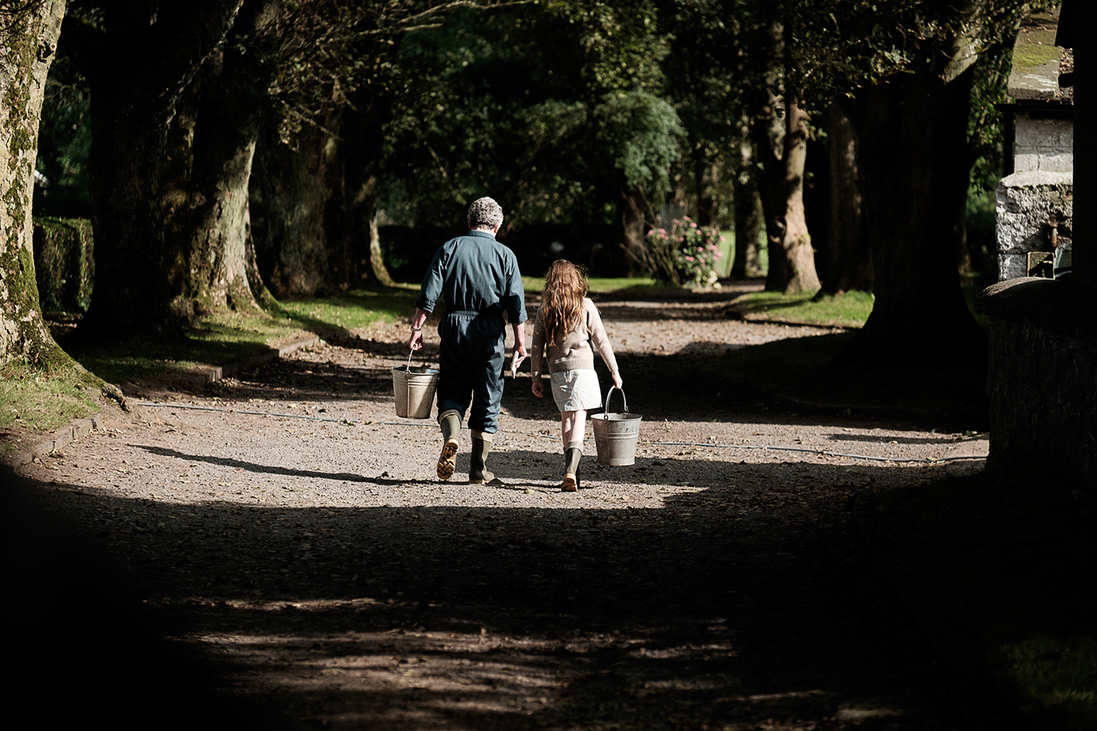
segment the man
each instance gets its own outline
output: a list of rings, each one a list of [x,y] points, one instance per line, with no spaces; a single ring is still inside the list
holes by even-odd
[[[515,253],[495,239],[503,220],[503,211],[495,200],[485,196],[473,202],[468,209],[468,233],[450,240],[438,250],[424,278],[416,305],[409,346],[413,351],[422,348],[422,327],[440,295],[445,299],[446,313],[438,328],[440,339],[440,371],[437,392],[438,418],[444,443],[437,464],[437,477],[448,481],[455,469],[462,420],[468,409],[468,427],[472,436],[469,476],[469,484],[501,484],[485,466],[497,425],[503,386],[505,351],[506,319],[513,329],[516,353],[514,369],[526,358],[524,291]]]

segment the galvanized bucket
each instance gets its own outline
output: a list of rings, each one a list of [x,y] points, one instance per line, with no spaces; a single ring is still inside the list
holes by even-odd
[[[591,415],[597,450],[597,462],[602,465],[623,466],[634,464],[641,420],[642,416],[629,413],[623,390],[612,387],[607,391],[603,413]],[[619,390],[622,396],[623,413],[609,412],[609,400],[613,390]]]
[[[440,371],[423,366],[411,367],[411,354],[409,354],[408,363],[402,366],[397,366],[392,369],[393,387],[397,416],[416,419],[425,419],[430,417]]]

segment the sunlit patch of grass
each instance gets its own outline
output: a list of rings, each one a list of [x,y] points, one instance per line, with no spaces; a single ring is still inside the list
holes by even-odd
[[[8,458],[24,445],[27,439],[50,433],[77,419],[88,417],[99,410],[94,397],[86,389],[84,377],[74,369],[64,368],[45,372],[27,365],[12,363],[0,368],[0,430],[4,438],[0,446],[0,454]]]
[[[283,309],[302,325],[332,329],[356,330],[379,322],[392,322],[409,314],[414,308],[419,289],[418,285],[398,285],[393,288],[362,289],[352,290],[338,297],[282,302]]]
[[[803,324],[851,328],[860,328],[867,319],[872,310],[874,298],[870,292],[851,291],[840,295],[823,297],[816,301],[813,293],[786,295],[775,292],[758,292],[740,296],[733,303],[733,309],[748,319],[761,319]]]
[[[654,289],[673,290],[677,288],[672,285],[658,282],[651,277],[621,278],[596,278],[588,279],[591,292],[601,294],[623,293],[632,290],[649,290]]]
[[[608,294],[633,290],[649,289],[653,288],[674,289],[670,286],[656,282],[652,277],[638,277],[634,278],[622,277],[617,278],[597,277],[590,277],[588,281],[590,292],[596,294]],[[527,294],[540,295],[544,287],[544,277],[522,276],[523,286]]]
[[[400,287],[353,290],[339,297],[283,302],[272,312],[253,310],[212,314],[201,317],[182,342],[130,342],[88,346],[74,346],[69,352],[87,368],[109,382],[117,383],[173,372],[185,372],[200,364],[219,365],[261,354],[300,337],[342,331],[353,331],[378,322],[391,322],[412,312],[418,288]]]

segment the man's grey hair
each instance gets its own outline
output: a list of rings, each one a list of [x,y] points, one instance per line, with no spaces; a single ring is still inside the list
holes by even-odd
[[[501,227],[504,216],[501,206],[493,199],[489,197],[483,197],[473,201],[468,210],[468,222],[471,229],[485,227],[493,229]]]

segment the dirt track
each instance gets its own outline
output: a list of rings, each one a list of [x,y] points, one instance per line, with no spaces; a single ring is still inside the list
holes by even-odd
[[[406,357],[404,324],[301,351],[208,387],[127,383],[129,397],[146,404],[144,423],[109,420],[108,428],[23,471],[54,516],[79,532],[151,618],[177,640],[163,652],[194,648],[229,690],[229,706],[187,700],[188,713],[235,714],[236,727],[415,729],[958,729],[1011,727],[1009,713],[989,710],[942,666],[858,540],[847,511],[853,493],[888,491],[982,468],[986,435],[936,432],[929,424],[790,414],[689,376],[699,358],[733,347],[819,331],[722,318],[719,303],[605,303],[600,306],[620,358],[630,409],[645,416],[634,466],[598,467],[590,431],[579,493],[558,492],[561,452],[553,406],[530,396],[528,375],[507,381],[502,426],[489,465],[508,485],[498,489],[464,485],[468,454],[461,455],[453,482],[440,484],[432,475],[439,440],[434,423],[399,419],[393,411],[390,369]]]

